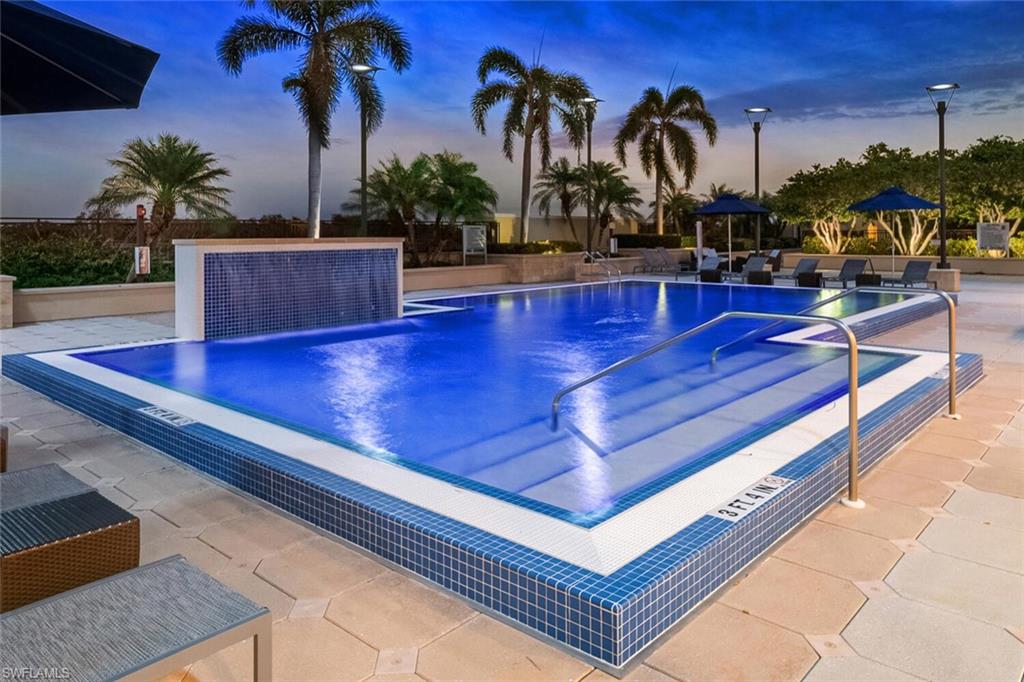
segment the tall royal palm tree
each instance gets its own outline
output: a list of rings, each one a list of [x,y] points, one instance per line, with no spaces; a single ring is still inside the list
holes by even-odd
[[[532,175],[533,141],[536,136],[539,144],[541,169],[546,168],[550,161],[551,152],[552,114],[557,115],[562,129],[573,146],[581,145],[585,131],[583,117],[578,115],[580,100],[589,95],[589,90],[584,80],[578,75],[552,70],[536,61],[528,66],[514,53],[504,48],[492,47],[487,50],[479,60],[477,72],[481,85],[472,98],[472,112],[475,125],[482,134],[486,134],[486,116],[490,110],[501,102],[508,101],[508,107],[503,124],[503,153],[509,161],[513,161],[515,136],[523,137],[520,215],[520,241],[525,243],[529,237],[529,212]]]
[[[696,174],[698,161],[697,145],[693,134],[682,124],[695,123],[712,146],[717,138],[717,123],[707,110],[702,96],[698,90],[690,86],[679,86],[666,93],[654,87],[646,88],[638,102],[631,107],[614,141],[616,155],[622,164],[626,165],[626,149],[629,144],[636,143],[642,170],[647,177],[655,176],[655,220],[658,234],[664,234],[663,199],[663,188],[667,183],[674,187],[673,166],[683,173],[683,189],[689,189]]]
[[[188,215],[199,218],[230,218],[228,198],[231,190],[218,183],[231,173],[221,166],[213,153],[203,151],[195,140],[182,140],[178,135],[162,134],[155,139],[134,138],[125,144],[117,158],[108,161],[117,172],[102,181],[100,191],[86,202],[86,210],[92,213],[109,214],[129,205],[145,202],[151,203],[149,226],[146,231],[144,245],[149,246],[169,227],[175,218],[180,205]],[[134,268],[128,276],[128,282],[135,281]]]
[[[575,228],[572,213],[581,203],[585,194],[585,169],[578,165],[573,166],[567,157],[561,157],[538,174],[538,180],[532,189],[536,192],[534,200],[539,210],[549,217],[552,203],[557,201],[561,215],[565,219],[576,242],[580,242]]]
[[[239,17],[218,44],[218,58],[223,68],[235,75],[240,74],[245,60],[261,54],[285,50],[302,50],[297,70],[284,78],[281,87],[295,99],[308,132],[308,235],[319,238],[321,194],[321,151],[330,145],[331,116],[336,109],[343,89],[347,89],[358,105],[366,111],[368,133],[372,133],[382,123],[384,107],[382,94],[374,82],[351,71],[353,65],[372,64],[382,57],[397,71],[402,71],[411,64],[411,48],[401,28],[390,18],[376,11],[376,0],[267,0],[265,4],[268,14]],[[254,6],[255,2],[251,0],[245,5]]]

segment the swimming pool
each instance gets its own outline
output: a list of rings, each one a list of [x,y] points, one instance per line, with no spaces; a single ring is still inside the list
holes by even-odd
[[[726,351],[713,371],[707,361],[712,348],[764,323],[732,321],[567,397],[559,432],[547,424],[552,394],[564,385],[726,310],[795,311],[827,294],[811,290],[633,281],[615,285],[577,285],[409,302],[403,319],[362,326],[198,343],[161,340],[111,347],[5,356],[2,374],[272,505],[569,648],[604,668],[618,671],[751,561],[843,490],[847,469],[845,347],[826,327],[773,327]],[[895,295],[858,295],[822,312],[843,317],[861,342],[860,470],[871,467],[942,408],[946,398],[948,370],[946,353],[867,346],[867,338],[943,310],[943,302]],[[981,357],[962,353],[957,359],[960,391],[981,377]]]
[[[718,342],[765,325],[762,321],[736,321],[674,347],[634,367],[585,388],[566,400],[559,430],[551,431],[549,419],[551,397],[562,387],[729,309],[793,313],[827,296],[820,291],[769,287],[709,287],[632,281],[621,286],[580,286],[430,301],[436,313],[369,325],[213,341],[163,344],[76,354],[77,358],[296,429],[358,451],[499,495],[580,523],[593,522],[658,490],[654,483],[686,466],[690,472],[755,435],[763,435],[846,393],[846,349],[763,342],[756,338],[726,354],[713,370],[707,359]],[[823,314],[846,316],[902,300],[896,295],[861,294],[826,306]],[[861,383],[906,361],[900,356],[868,352],[861,355]]]

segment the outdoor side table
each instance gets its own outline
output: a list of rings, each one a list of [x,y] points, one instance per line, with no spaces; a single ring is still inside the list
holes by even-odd
[[[139,520],[55,464],[28,469],[0,474],[0,612],[5,612],[78,586],[139,566]]]
[[[154,680],[236,643],[253,638],[255,680],[271,679],[271,618],[269,610],[250,601],[177,555],[104,579],[0,615],[0,669],[22,675],[24,679],[60,679],[75,682],[97,682],[103,680]]]

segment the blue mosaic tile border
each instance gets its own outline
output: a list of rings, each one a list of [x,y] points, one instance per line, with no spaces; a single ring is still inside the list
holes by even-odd
[[[275,251],[269,252],[213,252],[204,254],[204,318],[205,338],[211,339],[328,327],[385,320],[398,316],[398,251],[393,248]]]
[[[610,575],[597,574],[402,501],[196,422],[179,428],[139,412],[146,403],[52,367],[24,354],[5,357],[2,374],[162,451],[166,454],[362,547],[441,586],[528,627],[610,667],[619,669],[790,529],[844,489],[846,472],[845,435],[841,434],[822,443],[774,473],[797,481],[735,524],[707,515]],[[944,379],[933,376],[918,383],[861,421],[861,470],[869,469],[888,451],[942,408],[947,393]],[[964,390],[982,377],[981,356],[964,354],[958,360],[959,387]]]

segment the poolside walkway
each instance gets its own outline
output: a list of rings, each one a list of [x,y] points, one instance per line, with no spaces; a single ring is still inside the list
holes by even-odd
[[[658,646],[627,676],[632,680],[1020,680],[1024,667],[1024,283],[1018,279],[965,277],[959,316],[959,349],[985,355],[987,378],[960,401],[961,421],[936,419],[862,481],[865,511],[832,506],[780,545]],[[178,552],[274,612],[274,676],[276,680],[549,679],[598,681],[609,677],[582,662],[264,506],[240,496],[150,450],[10,382],[2,380],[2,418],[12,429],[10,469],[56,462],[141,518],[143,563]],[[159,338],[173,334],[170,314],[39,323],[2,331],[4,354]],[[251,651],[245,643],[175,674],[171,680],[251,680]],[[935,317],[872,342],[906,346],[943,348],[944,319]]]

